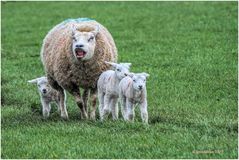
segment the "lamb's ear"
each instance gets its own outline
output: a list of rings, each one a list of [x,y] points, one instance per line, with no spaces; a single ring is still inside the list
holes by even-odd
[[[150,76],[148,73],[143,72],[142,75],[146,77],[146,78]]]
[[[128,76],[132,78],[133,78],[134,74],[135,73],[130,72],[132,73],[128,73]]]
[[[116,68],[117,64],[118,63],[109,62],[105,61],[106,64],[110,64],[112,67]]]
[[[121,63],[129,69],[131,65],[131,63]]]
[[[38,79],[37,77],[36,79],[28,80],[28,83],[37,83]]]
[[[99,32],[99,28],[100,30],[99,25],[98,25],[93,29],[95,30],[91,31],[94,35],[95,37]]]

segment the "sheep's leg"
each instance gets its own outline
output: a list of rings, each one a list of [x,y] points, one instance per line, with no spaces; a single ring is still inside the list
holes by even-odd
[[[60,103],[61,117],[65,119],[68,119],[68,115],[66,107],[66,95],[63,89],[62,90],[61,92],[60,90]]]
[[[47,75],[48,81],[51,86],[59,92],[59,96],[60,100],[59,102],[61,114],[61,117],[65,119],[68,119],[68,115],[66,107],[66,95],[63,88],[60,86],[58,84],[50,75]]]
[[[59,101],[56,102],[57,106],[57,111],[60,112],[61,111],[60,106],[60,101],[58,102]]]
[[[97,108],[96,105],[97,94],[97,90],[95,88],[94,90],[92,89],[90,94],[91,98],[91,108],[92,106],[90,114],[90,119],[95,120],[96,119],[95,115],[96,109]]]
[[[79,93],[75,95],[75,99],[77,104],[81,111],[81,118],[84,119],[88,119],[88,115],[85,109],[84,104],[84,103],[81,98],[80,93]]]
[[[117,101],[118,103],[118,98],[112,98],[112,99],[110,103],[110,107],[112,112],[112,116],[113,120],[117,120],[118,118],[118,105]]]
[[[126,100],[127,112],[127,120],[132,121],[134,121],[134,115],[135,115],[134,111],[134,107],[133,103],[129,101],[129,99]]]
[[[98,95],[99,105],[99,109],[100,119],[103,120],[103,116],[104,102],[104,93],[100,91],[98,91]]]
[[[85,109],[83,100],[82,100],[79,88],[76,86],[72,87],[70,87],[72,88],[68,90],[70,94],[72,94],[74,97],[78,107],[79,107],[81,112],[80,112],[82,120],[83,119],[87,119],[88,117],[87,113]]]
[[[125,121],[126,120],[127,120],[126,114],[127,112],[126,99],[125,95],[124,97],[123,95],[120,99],[121,105],[121,113]]]
[[[88,114],[88,110],[89,110],[87,106],[88,106],[88,100],[89,94],[89,90],[86,89],[86,91],[85,89],[82,96],[84,97],[82,97],[83,101],[83,105],[85,112],[86,110],[87,116]]]
[[[42,113],[44,118],[48,118],[50,113],[50,103],[45,101],[42,99],[41,98],[42,108]]]
[[[108,117],[108,115],[110,112],[110,106],[109,108],[110,100],[110,95],[106,94],[105,93],[104,100],[104,105],[102,119],[100,120],[103,120],[107,115]]]
[[[147,101],[144,101],[144,102],[140,104],[141,118],[144,123],[148,124],[148,116],[147,105]]]

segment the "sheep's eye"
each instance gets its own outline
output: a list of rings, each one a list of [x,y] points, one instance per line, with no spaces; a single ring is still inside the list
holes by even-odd
[[[77,41],[75,37],[72,38],[74,39],[72,40]]]
[[[144,83],[146,81],[144,78]]]
[[[89,38],[88,41],[89,42],[93,40],[95,38],[93,36]]]
[[[118,68],[117,71],[121,72],[120,68],[119,70]]]
[[[136,82],[136,80],[133,80],[133,82]]]

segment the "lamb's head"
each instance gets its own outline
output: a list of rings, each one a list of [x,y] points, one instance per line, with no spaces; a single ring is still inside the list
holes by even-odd
[[[105,61],[106,64],[110,64],[113,68],[115,72],[118,79],[120,80],[127,76],[128,76],[130,67],[131,65],[131,63],[119,63],[119,64],[111,62],[107,62]]]
[[[128,75],[132,78],[133,84],[133,88],[137,91],[139,91],[144,90],[144,89],[146,85],[146,78],[149,77],[149,74],[145,73],[131,73]]]
[[[37,84],[38,89],[41,95],[45,96],[48,95],[52,88],[51,87],[48,82],[47,78],[45,77],[39,77],[41,78],[37,78],[32,80],[27,81],[30,83]]]
[[[96,35],[97,35],[99,31],[99,27],[95,27],[92,31],[82,31],[75,29],[73,29],[72,36],[72,49],[74,57],[78,60],[88,60],[92,58],[94,54],[95,50],[96,42]]]

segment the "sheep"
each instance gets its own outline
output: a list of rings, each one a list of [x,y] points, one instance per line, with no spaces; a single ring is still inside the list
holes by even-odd
[[[110,65],[103,63],[106,61],[117,62],[117,49],[110,33],[106,28],[95,20],[84,18],[80,18],[76,19],[69,19],[57,25],[51,30],[49,32],[44,39],[41,51],[41,59],[48,79],[51,86],[60,92],[60,99],[61,117],[68,119],[68,115],[66,107],[64,103],[65,99],[64,93],[64,89],[70,93],[74,97],[77,104],[80,109],[81,117],[83,119],[88,119],[88,112],[87,103],[89,95],[91,100],[92,110],[90,114],[90,119],[95,119],[96,103],[97,81],[101,73],[109,69]],[[84,89],[82,98],[80,91],[80,88]]]
[[[97,83],[98,90],[99,110],[100,115],[100,119],[103,120],[105,116],[109,114],[111,112],[114,120],[118,119],[118,104],[117,106],[118,98],[118,87],[120,80],[127,76],[129,72],[129,69],[131,65],[131,63],[121,63],[119,64],[110,62],[106,62],[104,63],[110,64],[113,68],[115,70],[108,70],[104,72],[101,74]]]
[[[49,118],[51,107],[51,103],[54,102],[57,104],[58,108],[59,111],[60,107],[59,109],[60,100],[60,96],[58,91],[52,88],[49,84],[47,80],[47,77],[43,76],[44,77],[41,77],[27,81],[30,83],[37,84],[38,90],[41,98],[42,110],[43,117],[47,118],[48,116]]]
[[[147,100],[146,80],[147,77],[149,77],[149,74],[145,73],[130,73],[129,76],[126,77],[121,80],[119,84],[119,94],[121,106],[121,112],[123,116],[124,120],[131,121],[135,120],[134,119],[134,109],[136,104],[138,104],[140,105],[141,117],[142,121],[147,124],[148,122]]]

